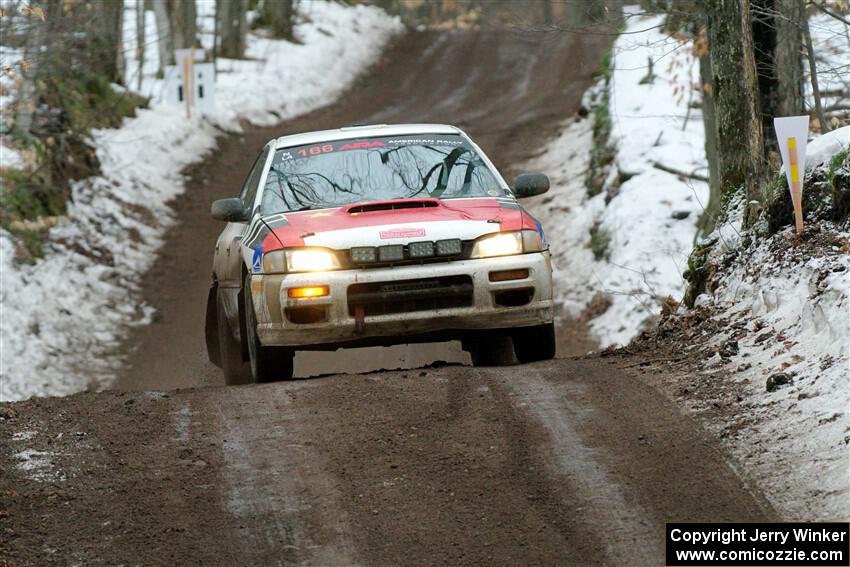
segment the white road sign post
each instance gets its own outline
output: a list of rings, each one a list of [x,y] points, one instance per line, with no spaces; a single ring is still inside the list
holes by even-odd
[[[791,117],[780,117],[774,118],[774,125],[784,168],[792,199],[794,211],[796,232],[800,235],[803,231],[802,196],[802,184],[805,173],[806,149],[808,134],[809,116],[795,116]]]
[[[214,102],[214,82],[215,72],[213,63],[195,63],[204,59],[205,53],[203,49],[190,48],[175,50],[175,66],[166,67],[166,99],[169,103],[184,105],[187,118],[191,118],[194,107],[200,107],[201,111],[207,114],[213,112]]]

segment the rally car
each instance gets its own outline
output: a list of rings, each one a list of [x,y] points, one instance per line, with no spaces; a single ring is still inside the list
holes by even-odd
[[[359,126],[285,136],[268,142],[255,161],[238,196],[212,202],[212,217],[228,222],[216,242],[206,318],[206,340],[209,359],[223,369],[228,384],[292,378],[294,352],[458,339],[476,366],[513,362],[509,348],[520,363],[552,358],[555,353],[551,259],[542,225],[518,204],[517,199],[546,193],[550,180],[543,174],[522,174],[510,188],[478,146],[461,129],[445,125],[410,124]]]

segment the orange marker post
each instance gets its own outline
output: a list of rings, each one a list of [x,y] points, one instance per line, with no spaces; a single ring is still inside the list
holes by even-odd
[[[182,61],[184,101],[185,103],[187,118],[191,119],[191,108],[193,104],[194,87],[193,83],[194,75],[193,65],[194,61],[194,49],[192,49],[188,57],[184,56]]]
[[[792,201],[794,210],[796,232],[800,235],[803,231],[802,194],[802,189],[799,168],[797,150],[797,142],[796,137],[788,137],[787,143],[789,162]]]

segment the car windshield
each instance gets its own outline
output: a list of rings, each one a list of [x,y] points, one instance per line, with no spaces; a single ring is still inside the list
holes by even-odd
[[[276,152],[266,182],[261,205],[264,214],[341,206],[361,202],[416,198],[436,198],[489,197],[504,196],[506,191],[469,142],[459,135],[418,135],[353,139],[285,148]]]

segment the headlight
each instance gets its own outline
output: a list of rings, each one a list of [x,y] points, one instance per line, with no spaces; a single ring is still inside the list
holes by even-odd
[[[538,231],[528,230],[498,233],[480,238],[475,243],[470,258],[481,258],[510,255],[540,251],[544,248]]]
[[[306,248],[287,251],[287,267],[289,272],[320,271],[324,271],[338,269],[340,266],[335,254],[327,250],[317,249]]]
[[[335,270],[341,268],[338,258],[332,251],[319,248],[299,248],[287,250],[277,250],[265,254],[263,258],[263,269],[265,273],[300,272],[309,272]]]

